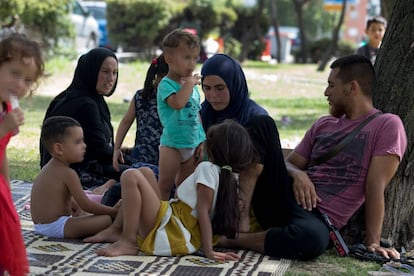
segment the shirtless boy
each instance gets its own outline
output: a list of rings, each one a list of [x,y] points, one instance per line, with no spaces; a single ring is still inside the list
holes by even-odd
[[[55,116],[47,119],[42,126],[41,135],[41,142],[51,155],[52,157],[49,161],[42,169],[34,181],[31,193],[31,214],[36,233],[49,237],[60,238],[82,238],[95,234],[111,225],[112,221],[115,217],[119,207],[119,203],[114,207],[106,206],[89,199],[83,189],[77,173],[68,165],[82,161],[84,157],[86,146],[83,139],[83,131],[79,123],[75,120],[69,117],[63,116]]]

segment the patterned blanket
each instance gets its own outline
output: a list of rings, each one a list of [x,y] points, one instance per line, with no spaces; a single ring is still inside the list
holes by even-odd
[[[217,262],[198,255],[191,255],[180,257],[162,257],[145,255],[112,257],[102,257],[95,254],[96,249],[107,246],[107,244],[94,244],[84,243],[79,240],[72,240],[52,239],[40,236],[34,233],[30,213],[30,192],[32,183],[13,179],[11,183],[14,202],[21,219],[22,229],[29,259],[31,275],[118,275],[203,275],[207,276],[214,275],[283,275],[290,266],[290,260],[273,258],[250,251],[240,250],[235,251],[242,259],[238,262],[227,261],[223,262]]]

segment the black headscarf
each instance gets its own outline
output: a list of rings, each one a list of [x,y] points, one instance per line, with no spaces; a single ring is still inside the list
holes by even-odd
[[[100,69],[102,64],[107,57],[112,57],[117,60],[116,55],[110,50],[106,48],[101,47],[99,48],[95,48],[91,50],[87,53],[83,55],[78,59],[78,63],[74,73],[74,76],[72,82],[67,89],[73,92],[85,93],[98,94],[96,90],[96,86]],[[117,77],[113,88],[107,96],[111,96],[115,90],[117,85],[118,78]]]
[[[69,116],[79,121],[83,129],[87,147],[84,161],[79,164],[74,164],[72,167],[81,169],[87,166],[87,163],[96,160],[101,163],[112,164],[113,144],[113,130],[110,113],[108,106],[104,99],[104,96],[99,94],[96,90],[96,86],[100,69],[106,58],[111,57],[117,59],[116,55],[108,49],[104,48],[94,48],[79,58],[72,81],[68,88],[55,97],[49,105],[45,115],[45,119],[55,115]],[[50,156],[41,144],[40,149],[41,159],[40,164],[42,168],[50,158]],[[117,85],[117,78],[111,91],[108,96],[112,95]]]

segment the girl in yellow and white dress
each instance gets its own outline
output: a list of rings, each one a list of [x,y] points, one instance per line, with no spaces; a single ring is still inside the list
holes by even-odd
[[[238,260],[239,256],[232,252],[218,252],[213,250],[213,235],[223,235],[234,238],[238,231],[240,213],[238,192],[239,188],[237,173],[250,167],[256,161],[256,154],[248,133],[241,125],[231,120],[225,120],[224,122],[210,127],[207,133],[206,149],[209,160],[200,163],[192,174],[178,186],[175,199],[168,201],[161,201],[159,190],[155,177],[151,170],[146,168],[126,170],[121,177],[122,205],[114,222],[110,227],[91,237],[85,239],[84,242],[114,242],[109,247],[96,251],[100,255],[108,256],[129,255],[136,255],[140,251],[149,254],[164,256],[173,256],[190,254],[202,249],[206,257],[217,260]]]

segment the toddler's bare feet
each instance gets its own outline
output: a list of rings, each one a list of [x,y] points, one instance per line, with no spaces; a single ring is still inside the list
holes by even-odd
[[[135,242],[132,242],[121,237],[119,240],[105,248],[101,249],[98,249],[96,252],[98,255],[111,257],[125,255],[137,255],[139,251],[139,250]]]
[[[121,236],[121,229],[118,228],[112,225],[111,226],[103,230],[92,236],[83,239],[83,242],[90,243],[96,243],[111,242],[111,243],[115,242],[119,240]]]
[[[110,187],[116,183],[116,180],[112,179],[109,180],[100,186],[99,186],[92,190],[94,194],[98,194],[103,195]]]

